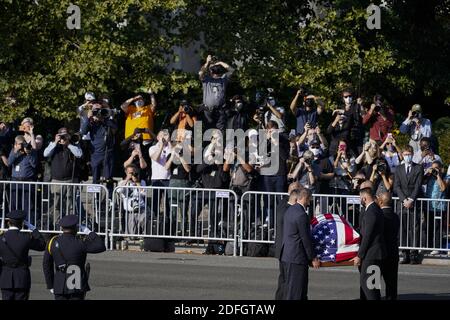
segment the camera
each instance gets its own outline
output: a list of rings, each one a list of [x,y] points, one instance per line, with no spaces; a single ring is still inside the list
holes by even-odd
[[[378,159],[376,162],[377,170],[377,172],[382,173],[386,173],[387,169],[386,163],[382,160]]]
[[[32,146],[31,143],[23,142],[21,144],[21,150],[25,152],[26,151],[30,151],[32,150]]]
[[[440,173],[438,169],[434,168],[432,168],[431,173],[434,177],[437,177],[439,174]]]
[[[104,108],[100,108],[102,109],[94,109],[92,110],[92,114],[93,116],[103,118],[112,117],[118,113],[118,111],[114,109]]]

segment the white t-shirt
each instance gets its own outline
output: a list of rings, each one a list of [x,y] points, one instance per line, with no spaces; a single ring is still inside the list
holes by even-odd
[[[159,149],[159,145],[155,145],[149,148],[149,155],[151,159],[151,165],[152,171],[151,180],[165,180],[170,179],[171,174],[170,170],[166,170],[165,167],[164,167],[170,156],[170,149],[171,149],[169,145],[166,145],[163,149],[159,158],[157,162],[152,159],[152,154],[156,154]]]

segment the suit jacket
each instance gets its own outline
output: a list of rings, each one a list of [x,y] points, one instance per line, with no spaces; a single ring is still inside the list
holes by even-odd
[[[361,240],[358,255],[362,260],[383,260],[386,256],[386,247],[384,241],[384,219],[383,212],[376,203],[371,203],[360,216],[360,232]]]
[[[276,209],[276,228],[275,249],[275,258],[280,259],[281,257],[281,252],[283,237],[283,228],[284,216],[287,210],[291,205],[288,203],[289,197],[290,196],[285,196],[278,205]]]
[[[38,251],[43,251],[45,248],[45,240],[39,232],[35,229],[32,233],[22,232],[19,230],[13,229],[5,232],[5,233],[0,239],[0,255],[3,261],[3,265],[0,280],[0,288],[5,289],[29,289],[31,286],[31,278],[28,263],[28,254],[30,249]]]
[[[87,253],[100,253],[106,250],[103,240],[96,233],[92,232],[83,240],[72,234],[66,233],[53,237],[48,244],[44,254],[43,269],[48,290],[54,288],[54,294],[71,294],[75,293],[86,292],[90,290],[88,283],[88,276],[86,272],[85,267]],[[62,271],[57,267],[63,265],[78,266],[81,272],[81,287],[78,289],[69,289],[66,284],[67,279],[71,273]]]
[[[388,208],[384,208],[382,209],[384,217],[384,240],[386,247],[387,259],[392,260],[399,260],[399,235],[400,221],[399,216],[395,213],[391,207]]]
[[[289,207],[285,213],[284,217],[283,234],[283,238],[281,252],[281,261],[289,263],[304,265],[308,265],[311,260],[315,257],[314,252],[309,219],[303,207],[299,204],[296,204]]]
[[[420,196],[421,186],[423,178],[423,166],[412,163],[410,172],[407,176],[406,173],[405,164],[400,165],[396,168],[394,176],[394,191],[400,199],[401,204],[405,198],[410,198],[414,200]]]

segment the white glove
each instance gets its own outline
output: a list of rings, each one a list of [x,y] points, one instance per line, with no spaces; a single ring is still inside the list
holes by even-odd
[[[49,290],[51,294],[54,294],[54,289],[53,288]]]
[[[84,225],[80,225],[80,229],[82,233],[89,234],[91,231],[88,227]]]
[[[24,224],[28,229],[32,231],[36,229],[36,227],[30,223],[28,221],[24,220]]]

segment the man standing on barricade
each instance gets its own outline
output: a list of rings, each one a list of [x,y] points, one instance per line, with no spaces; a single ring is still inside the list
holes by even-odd
[[[31,277],[29,268],[31,265],[31,259],[28,255],[29,250],[43,251],[45,248],[45,240],[38,230],[24,220],[26,216],[25,211],[10,211],[7,215],[9,229],[0,237],[0,256],[2,260],[2,269],[0,279],[0,285],[3,300],[28,300],[31,286]],[[24,232],[20,232],[24,223],[33,233]]]
[[[84,240],[77,237],[78,223],[79,218],[75,215],[67,215],[61,219],[60,223],[63,233],[50,239],[44,254],[43,265],[43,269],[47,287],[50,291],[55,296],[55,300],[84,300],[86,294],[90,289],[88,282],[90,267],[86,262],[87,253],[100,253],[105,251],[106,249],[103,239],[96,234],[85,227],[80,231],[89,233]]]

